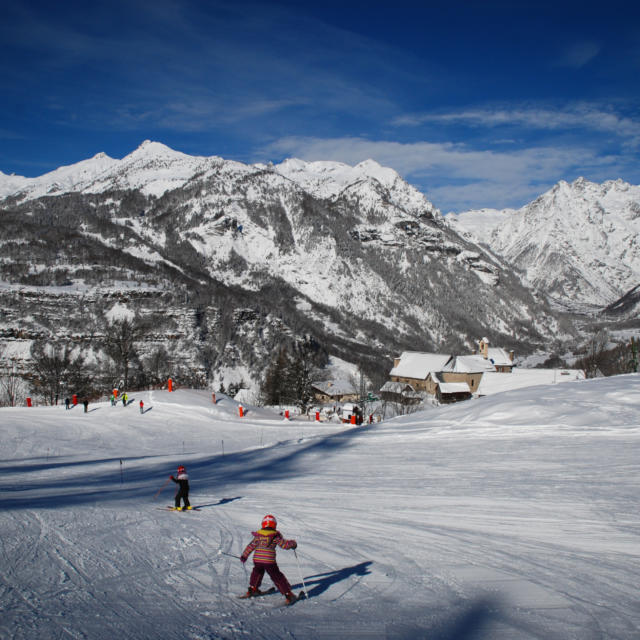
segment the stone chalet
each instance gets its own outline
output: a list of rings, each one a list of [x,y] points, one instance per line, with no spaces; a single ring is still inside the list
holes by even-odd
[[[317,402],[324,403],[331,403],[354,402],[358,400],[358,395],[352,384],[348,381],[342,380],[336,381],[323,381],[311,383],[312,389],[314,393],[314,397]]]
[[[485,338],[484,338],[478,342],[479,349],[479,353],[484,359],[489,361],[494,367],[496,372],[505,373],[511,373],[514,365],[514,352],[495,347],[489,347],[489,341]]]
[[[452,356],[432,353],[414,352],[403,352],[399,358],[395,358],[394,362],[394,366],[390,373],[390,381],[409,384],[415,392],[424,391],[431,394],[435,394],[435,389],[432,382],[429,378],[430,371],[441,371]]]
[[[435,395],[440,403],[445,404],[470,399],[472,396],[469,385],[465,382],[445,382],[439,378],[440,374],[431,371],[430,375],[436,386],[436,391]]]
[[[479,343],[479,354],[455,356],[444,354],[413,352],[403,352],[401,356],[395,359],[393,368],[390,373],[390,382],[405,385],[400,392],[400,402],[404,393],[408,400],[410,392],[418,393],[423,392],[436,396],[441,404],[467,399],[477,392],[484,372],[510,373],[513,368],[513,353],[500,348],[490,348],[488,340],[484,337]],[[380,391],[384,399],[399,400],[398,391],[386,385]]]

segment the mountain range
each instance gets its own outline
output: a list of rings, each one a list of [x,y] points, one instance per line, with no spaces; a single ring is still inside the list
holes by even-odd
[[[594,310],[614,304],[640,284],[640,188],[619,180],[598,184],[580,178],[569,184],[563,180],[532,202],[519,209],[469,211],[448,217],[452,227],[469,239],[486,247],[523,273],[525,282],[561,307],[575,309],[590,307]]]
[[[0,174],[1,255],[0,262],[0,339],[19,362],[33,339],[70,339],[91,349],[92,340],[105,331],[108,319],[125,312],[146,321],[148,329],[140,346],[143,356],[162,346],[168,368],[183,367],[209,381],[228,383],[240,377],[255,381],[282,345],[294,348],[302,339],[313,345],[318,364],[332,355],[361,364],[372,375],[386,376],[393,356],[402,349],[467,352],[481,337],[522,354],[574,339],[578,331],[570,313],[589,304],[590,314],[608,306],[615,314],[617,301],[640,282],[640,259],[636,245],[640,188],[620,183],[561,183],[522,210],[442,215],[438,208],[394,171],[369,160],[352,167],[339,162],[307,162],[291,159],[279,164],[245,164],[216,157],[193,157],[148,140],[120,161],[101,154],[36,178]],[[623,317],[634,316],[634,305],[624,304]]]

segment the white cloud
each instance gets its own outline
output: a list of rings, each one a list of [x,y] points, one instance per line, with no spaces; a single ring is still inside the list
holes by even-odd
[[[369,158],[394,169],[410,182],[418,186],[440,209],[461,211],[468,208],[521,206],[561,179],[566,179],[580,175],[616,177],[620,175],[620,158],[612,156],[602,156],[587,148],[570,147],[566,148],[536,147],[504,152],[492,150],[478,150],[451,143],[376,141],[352,137],[325,139],[308,137],[287,137],[279,140],[262,149],[259,154],[261,160],[277,157],[296,157],[306,160],[332,160],[354,165]]]
[[[558,65],[573,68],[581,68],[587,64],[597,56],[601,50],[601,45],[592,41],[575,42],[567,48],[559,59]]]
[[[407,114],[394,119],[393,124],[397,126],[417,126],[430,123],[441,124],[461,124],[470,126],[491,128],[503,126],[523,126],[539,130],[573,130],[580,129],[608,133],[624,139],[623,144],[630,146],[640,146],[640,122],[617,113],[610,107],[606,105],[590,103],[578,103],[564,108],[541,107],[537,108],[505,108],[501,107],[470,109],[444,113],[423,113]]]

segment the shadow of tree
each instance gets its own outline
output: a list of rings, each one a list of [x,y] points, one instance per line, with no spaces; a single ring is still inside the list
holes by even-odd
[[[409,616],[405,616],[407,621],[394,623],[387,625],[385,637],[390,640],[478,640],[492,637],[491,626],[496,623],[504,623],[504,612],[499,599],[480,596],[469,602],[451,607],[442,618],[434,623],[433,619],[438,614],[415,611]]]
[[[64,507],[101,502],[146,501],[151,499],[158,487],[158,479],[166,476],[167,460],[174,457],[166,454],[128,458],[124,456],[120,458],[73,460],[41,458],[39,464],[33,458],[27,465],[20,459],[4,461],[0,469],[0,508],[7,509]],[[189,467],[193,493],[219,491],[222,486],[227,491],[250,484],[263,483],[281,479],[292,479],[309,471],[308,460],[320,453],[323,460],[345,447],[368,430],[362,427],[326,436],[305,444],[287,441],[258,449],[191,459]],[[149,462],[154,458],[160,459],[156,464]]]

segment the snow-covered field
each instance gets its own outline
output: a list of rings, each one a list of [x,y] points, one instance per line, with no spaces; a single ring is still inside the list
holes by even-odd
[[[640,468],[640,374],[510,391],[361,428],[296,420],[289,422],[256,408],[240,419],[234,401],[224,397],[214,406],[208,393],[191,391],[131,393],[131,407],[96,404],[85,415],[80,407],[0,409],[0,563],[0,638],[74,638],[103,639],[332,638],[525,639],[580,640],[640,638],[640,517],[638,507]],[[297,538],[299,566],[292,551],[278,551],[279,564],[298,592],[304,579],[309,598],[286,609],[275,606],[283,599],[277,594],[249,601],[234,598],[247,588],[248,574],[240,561],[220,553],[240,554],[265,513],[274,513],[285,537]],[[199,512],[177,513],[157,509],[172,502],[173,483],[153,498],[181,462],[190,471],[192,503],[203,506]],[[146,412],[141,416],[136,403],[143,398]]]

